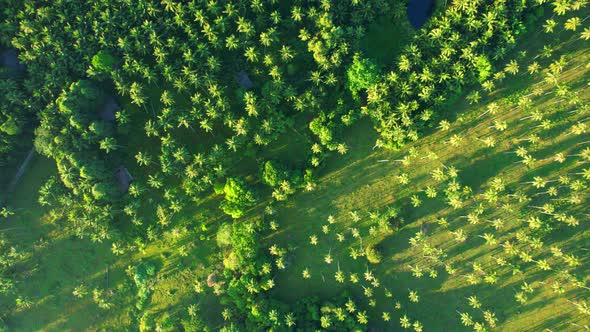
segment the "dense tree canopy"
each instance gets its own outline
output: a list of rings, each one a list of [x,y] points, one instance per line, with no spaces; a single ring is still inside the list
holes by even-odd
[[[248,188],[247,184],[242,180],[238,178],[227,178],[223,191],[225,195],[224,200],[219,207],[226,213],[234,218],[240,218],[244,214],[245,210],[253,205],[256,201],[253,193]]]
[[[352,92],[353,96],[357,96],[359,91],[365,91],[379,80],[379,71],[376,65],[371,60],[362,58],[357,53],[353,58],[352,64],[347,71],[347,88]]]

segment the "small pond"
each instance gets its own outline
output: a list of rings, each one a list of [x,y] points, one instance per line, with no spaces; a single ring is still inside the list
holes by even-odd
[[[435,0],[410,0],[408,4],[407,13],[410,22],[413,27],[417,29],[423,26],[432,14],[434,9]]]

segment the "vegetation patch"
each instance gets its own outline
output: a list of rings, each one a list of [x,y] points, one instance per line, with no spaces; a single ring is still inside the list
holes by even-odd
[[[353,331],[376,330],[574,331],[588,329],[588,256],[590,234],[587,206],[590,179],[589,106],[588,4],[584,1],[425,1],[425,26],[410,27],[407,15],[418,2],[389,0],[293,2],[266,1],[150,2],[101,1],[81,7],[70,1],[0,1],[0,90],[6,98],[0,100],[0,184],[9,182],[23,153],[35,145],[31,166],[13,192],[0,202],[0,330],[279,331],[304,330]]]

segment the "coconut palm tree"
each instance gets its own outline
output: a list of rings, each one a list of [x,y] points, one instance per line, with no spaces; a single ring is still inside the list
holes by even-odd
[[[358,311],[360,312],[357,312],[357,320],[359,324],[366,325],[368,322],[368,317],[366,311],[361,311],[363,312]]]
[[[410,320],[407,315],[403,315],[400,319],[400,324],[402,328],[407,329],[411,327],[412,325]]]
[[[117,150],[120,146],[116,145],[116,140],[112,137],[106,137],[100,141],[99,142],[99,147],[100,149],[105,151],[107,154],[114,150]]]

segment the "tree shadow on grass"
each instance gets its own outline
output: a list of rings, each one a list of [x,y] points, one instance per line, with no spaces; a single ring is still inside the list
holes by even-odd
[[[436,214],[443,210],[448,206],[446,202],[441,199],[435,199],[424,199],[422,205],[419,207],[413,207],[410,202],[408,202],[402,206],[400,214],[405,220],[406,223],[411,223]],[[423,198],[423,196],[420,197]]]
[[[481,188],[481,186],[491,178],[502,174],[502,170],[518,160],[514,154],[498,153],[490,154],[482,150],[468,158],[472,162],[467,162],[468,159],[465,156],[461,162],[467,164],[463,169],[472,171],[466,171],[460,172],[459,176],[461,183],[470,187],[476,192]],[[452,164],[456,164],[460,157],[455,157],[451,163]]]

